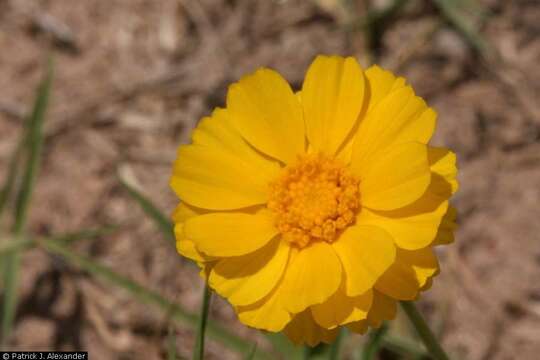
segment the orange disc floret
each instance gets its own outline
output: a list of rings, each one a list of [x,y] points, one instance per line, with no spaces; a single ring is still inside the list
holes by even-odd
[[[270,195],[267,207],[274,212],[276,225],[286,241],[299,247],[304,247],[313,241],[322,241],[330,242],[334,241],[340,232],[354,222],[356,214],[360,208],[359,193],[359,181],[341,164],[337,161],[320,154],[312,154],[299,156],[297,162],[286,167],[280,176],[270,184]]]

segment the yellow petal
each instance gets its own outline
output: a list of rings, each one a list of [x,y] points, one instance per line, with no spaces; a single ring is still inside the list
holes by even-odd
[[[235,129],[231,119],[230,112],[224,109],[216,108],[210,117],[206,117],[201,120],[192,134],[192,138],[193,144],[208,146],[236,157],[241,161],[248,163],[255,171],[263,173],[266,179],[275,177],[280,168],[278,163],[264,156],[258,152],[242,138],[239,132]]]
[[[187,258],[192,260],[196,262],[202,262],[206,261],[204,255],[199,252],[195,247],[193,242],[184,238],[177,238],[176,242],[176,246],[178,253]],[[177,228],[182,226],[182,224],[175,225],[175,234],[177,231]]]
[[[435,181],[434,187],[432,193],[433,193],[446,200],[458,190],[458,183],[456,179],[457,172],[456,161],[456,154],[446,148],[428,147],[428,159],[431,171],[437,175]]]
[[[353,144],[354,140],[354,137],[349,138],[351,139],[347,139],[345,143],[338,153],[335,157],[338,161],[345,165],[349,165],[351,161]]]
[[[357,223],[362,224],[378,226],[387,231],[394,239],[396,245],[404,249],[411,250],[419,249],[427,246],[433,242],[437,235],[443,216],[447,211],[448,205],[447,199],[451,196],[457,186],[455,175],[457,171],[455,165],[455,155],[446,149],[428,147],[428,159],[432,173],[430,185],[424,194],[416,201],[404,207],[395,210],[383,211],[371,210],[364,208],[357,217]]]
[[[315,304],[319,304],[327,300],[337,289],[341,281],[342,271],[340,262],[334,251],[330,245],[324,242],[317,242],[292,253],[287,269],[285,273],[282,287],[283,297],[283,303],[287,310],[293,313],[297,313],[302,311],[308,307]]]
[[[241,322],[249,326],[260,329],[272,332],[277,332],[283,330],[285,326],[289,323],[292,317],[288,311],[282,306],[282,302],[281,285],[278,284],[273,291],[264,298],[253,304],[246,306],[240,306],[236,307],[236,311]]]
[[[363,294],[355,297],[349,297],[346,295],[344,286],[340,286],[336,292],[325,302],[311,307],[312,315],[315,321],[322,327],[329,329],[355,321],[361,320],[366,318],[372,302],[373,296],[372,291],[370,290]]]
[[[454,242],[454,232],[457,227],[456,221],[457,215],[457,211],[454,207],[450,205],[442,220],[437,234],[433,243],[433,246],[450,244]]]
[[[422,99],[416,96],[410,87],[406,86],[393,91],[376,105],[365,117],[361,122],[354,140],[351,164],[353,171],[359,175],[367,171],[380,152],[385,152],[393,146],[401,143],[416,142],[427,144],[433,133],[435,127],[436,113],[426,105]]]
[[[427,155],[427,147],[419,143],[406,143],[395,146],[386,153],[380,156],[367,172],[361,176],[360,188],[362,205],[371,209],[386,210],[396,209],[407,205],[420,198],[430,184],[431,174],[429,167]]]
[[[176,239],[176,246],[178,253],[185,257],[195,261],[196,262],[205,262],[208,257],[198,251],[192,241],[188,239],[184,235],[183,228],[184,224],[180,223],[174,226],[174,231]]]
[[[357,225],[348,228],[332,246],[338,255],[344,269],[346,281],[346,292],[348,296],[357,296],[362,294],[371,289],[377,280],[390,266],[394,262],[396,248],[392,239],[383,229],[372,226]]]
[[[427,279],[425,283],[420,289],[420,291],[426,291],[430,289],[432,287],[433,283],[433,277],[431,277]]]
[[[439,229],[441,220],[447,209],[448,202],[446,201],[439,203],[430,203],[428,196],[424,196],[409,206],[400,209],[389,211],[375,211],[363,208],[357,218],[357,224],[373,225],[381,228],[388,232],[393,239],[396,245],[401,248],[411,250],[419,249],[427,246],[433,242]]]
[[[199,145],[184,145],[179,148],[178,157],[174,164],[173,175],[170,182],[171,187],[182,200],[197,207],[216,210],[230,210],[265,203],[268,195],[268,183],[274,178],[263,171],[259,172],[249,161],[244,161],[240,158],[217,148]]]
[[[373,302],[368,314],[368,318],[367,319],[370,326],[377,328],[381,326],[383,321],[389,320],[393,320],[395,318],[397,311],[397,305],[396,301],[389,297],[377,291],[373,291]]]
[[[212,270],[209,279],[210,286],[220,295],[226,298],[234,305],[245,305],[252,304],[258,301],[268,294],[274,288],[281,277],[286,266],[289,255],[290,248],[288,244],[279,238],[276,238],[262,248],[250,254],[242,256],[226,258],[219,260]]]
[[[329,344],[333,342],[338,333],[338,329],[336,328],[331,330],[325,329],[316,324],[313,319],[310,311],[307,310],[295,315],[291,322],[286,326],[284,332],[291,341],[297,345],[306,344],[313,347],[322,342]]]
[[[458,190],[458,183],[456,179],[457,172],[456,161],[456,155],[448,149],[428,146],[428,160],[432,174],[431,178],[431,182],[425,195],[433,203],[446,201]]]
[[[195,261],[195,262],[200,263],[213,260],[213,258],[201,253],[196,249],[193,242],[185,237],[184,230],[184,222],[191,217],[202,214],[201,209],[195,209],[181,202],[175,209],[172,215],[172,218],[175,223],[174,228],[174,233],[176,240],[176,247],[178,252],[183,256]]]
[[[240,81],[230,86],[227,97],[227,107],[235,127],[247,141],[260,151],[285,163],[289,163],[295,160],[297,155],[303,153],[305,149],[305,134],[302,110],[300,103],[287,82],[275,71],[268,69],[260,69],[253,74],[243,77]]]
[[[373,65],[365,71],[365,88],[364,103],[359,118],[359,122],[383,99],[387,96],[390,92],[405,86],[405,79],[401,77],[396,78],[391,72],[382,69],[376,65]],[[350,163],[353,150],[354,139],[358,130],[358,129],[353,128],[351,136],[347,138],[336,156],[338,160],[347,165]],[[354,125],[358,126],[359,124]]]
[[[369,90],[369,101],[368,112],[371,110],[392,91],[405,86],[405,79],[401,77],[398,78],[389,71],[383,69],[376,65],[373,65],[365,71],[365,76],[367,80],[367,86]]]
[[[171,216],[172,220],[176,223],[180,223],[183,222],[189,218],[200,214],[199,213],[195,208],[189,206],[184,203],[181,203],[176,206]]]
[[[357,121],[361,109],[364,101],[364,92],[365,82],[362,70],[357,61],[351,57],[344,58],[337,56],[318,56],[308,69],[302,88],[301,95],[306,125],[307,138],[315,150],[331,155],[336,153]]]
[[[417,296],[419,291],[426,283],[428,279],[436,274],[438,270],[438,261],[431,248],[430,247],[412,251],[398,249],[395,262],[380,278],[375,285],[376,289],[386,295],[399,300],[414,300]]]
[[[246,255],[262,247],[270,241],[278,232],[273,223],[272,217],[266,211],[262,211],[256,214],[240,213],[210,213],[190,218],[185,223],[184,231],[187,238],[193,241],[198,250],[203,252],[207,255],[221,257]]]

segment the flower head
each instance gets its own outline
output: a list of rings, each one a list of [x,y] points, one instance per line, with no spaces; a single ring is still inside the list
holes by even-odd
[[[233,305],[241,321],[249,326],[274,332],[283,330],[294,342],[312,345],[333,340],[340,325],[363,334],[368,326],[379,327],[382,321],[395,317],[397,300],[412,300],[429,287],[439,268],[433,246],[453,242],[455,211],[447,202],[457,188],[455,156],[449,149],[427,146],[435,127],[436,115],[403,79],[374,65],[364,72],[354,58],[318,56],[309,68],[301,90],[295,94],[286,81],[272,69],[261,69],[230,86],[225,109],[216,109],[210,117],[202,119],[192,135],[192,144],[180,146],[170,185],[182,201],[173,214],[178,252],[198,263],[212,288]]]

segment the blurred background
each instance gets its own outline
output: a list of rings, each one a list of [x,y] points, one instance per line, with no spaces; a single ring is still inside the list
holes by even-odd
[[[419,305],[449,353],[459,359],[475,360],[540,358],[540,6],[538,0],[257,0],[0,0],[0,225],[0,257],[2,272],[2,333],[5,348],[23,350],[88,350],[92,359],[190,359],[195,340],[194,331],[204,287],[196,267],[177,256],[168,218],[177,201],[168,184],[177,145],[188,142],[191,129],[215,107],[223,105],[228,84],[261,66],[276,68],[298,89],[308,65],[319,53],[355,56],[365,68],[375,62],[407,78],[419,95],[438,111],[439,119],[434,144],[450,147],[458,153],[460,189],[455,199],[460,218],[455,245],[439,250],[442,271],[431,290],[423,296]],[[279,359],[301,358],[303,353],[278,337],[268,337],[242,326],[226,302],[214,296],[210,312],[211,325],[206,352],[207,359],[243,359],[255,343],[257,356]],[[418,341],[401,314],[382,335],[375,352],[366,358],[365,346],[373,343],[374,336],[345,336],[342,343],[340,359],[426,359]],[[38,97],[36,88],[47,72],[47,58],[54,56],[55,72],[45,119],[40,131],[47,81]],[[324,347],[311,355],[323,357]]]

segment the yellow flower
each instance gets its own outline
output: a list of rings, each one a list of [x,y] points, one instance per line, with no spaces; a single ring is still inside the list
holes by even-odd
[[[340,325],[362,334],[370,326],[377,327],[385,320],[395,317],[397,300],[412,300],[429,287],[439,268],[432,246],[453,242],[455,212],[447,202],[457,188],[455,156],[450,150],[427,146],[435,127],[436,115],[402,78],[373,65],[364,72],[354,58],[318,56],[309,68],[301,90],[296,94],[278,73],[269,69],[261,69],[230,86],[225,109],[216,109],[211,116],[202,119],[192,135],[192,144],[180,146],[170,185],[182,201],[173,214],[178,252],[198,263],[212,288],[231,303],[243,324],[273,332],[283,331],[296,343],[316,344],[333,340]]]

